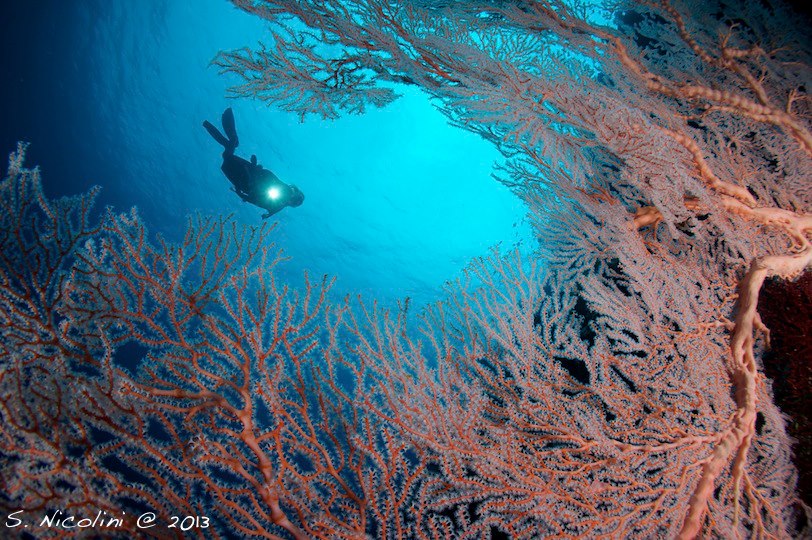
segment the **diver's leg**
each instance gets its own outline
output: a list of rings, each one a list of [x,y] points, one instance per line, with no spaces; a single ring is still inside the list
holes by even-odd
[[[223,152],[223,161],[221,169],[225,175],[237,190],[246,193],[249,191],[249,175],[246,167],[247,161],[232,154],[227,156],[227,151]]]
[[[222,121],[223,128],[228,139],[232,145],[232,149],[238,146],[239,142],[235,126],[235,122],[232,109],[229,107],[223,112]]]

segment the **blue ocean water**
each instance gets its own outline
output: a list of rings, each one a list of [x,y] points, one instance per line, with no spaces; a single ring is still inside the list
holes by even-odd
[[[220,74],[210,63],[218,51],[256,45],[269,36],[263,21],[239,11],[225,0],[88,0],[82,1],[39,0],[3,4],[2,58],[6,66],[0,106],[1,150],[7,155],[20,139],[31,143],[26,163],[40,165],[47,195],[69,195],[99,184],[103,189],[98,204],[124,211],[135,205],[152,231],[178,240],[189,214],[233,214],[240,223],[260,224],[262,210],[240,201],[219,169],[221,148],[200,125],[206,118],[217,126],[223,109],[233,107],[241,144],[236,153],[246,158],[252,154],[284,181],[298,185],[307,197],[300,208],[288,208],[271,218],[279,222],[274,239],[290,258],[283,271],[293,281],[306,269],[312,276],[336,275],[336,294],[359,293],[387,304],[408,296],[416,306],[438,298],[444,281],[455,278],[471,258],[486,254],[492,245],[534,247],[522,202],[490,176],[493,165],[503,159],[491,146],[470,133],[450,127],[424,94],[405,86],[396,90],[403,96],[391,106],[329,122],[310,116],[305,121],[250,99],[230,99],[226,89],[238,81]]]

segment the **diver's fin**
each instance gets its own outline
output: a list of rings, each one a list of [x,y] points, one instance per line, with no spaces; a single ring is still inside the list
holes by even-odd
[[[204,121],[203,126],[214,139],[225,148],[230,148],[231,144],[227,138],[213,125],[209,121]]]
[[[222,113],[222,124],[226,135],[233,146],[231,148],[235,148],[238,146],[239,142],[236,130],[234,116],[231,108],[229,107]]]

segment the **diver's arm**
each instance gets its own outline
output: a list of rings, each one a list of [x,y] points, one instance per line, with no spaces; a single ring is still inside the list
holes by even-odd
[[[262,209],[266,210],[266,214],[263,214],[262,219],[266,219],[274,215],[287,206],[288,205],[276,203],[274,204],[269,204],[261,206]]]
[[[266,213],[262,215],[262,219],[266,219],[277,213],[281,208],[278,208],[274,210],[270,210],[266,208],[264,209],[268,210],[267,213]]]

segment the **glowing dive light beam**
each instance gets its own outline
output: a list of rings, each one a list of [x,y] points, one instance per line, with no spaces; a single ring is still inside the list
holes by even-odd
[[[276,200],[281,196],[281,192],[279,188],[277,187],[272,187],[268,189],[267,194],[268,198],[272,200]]]

